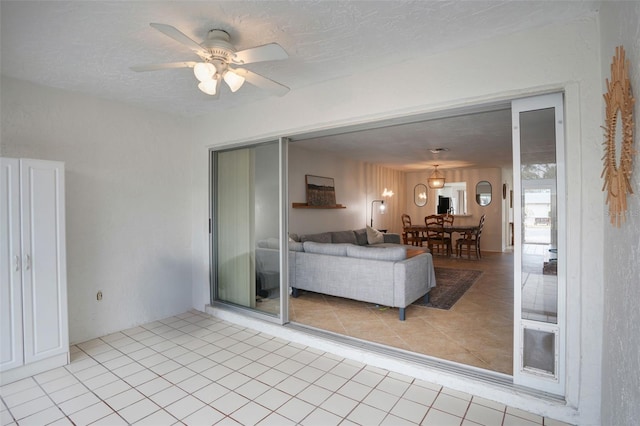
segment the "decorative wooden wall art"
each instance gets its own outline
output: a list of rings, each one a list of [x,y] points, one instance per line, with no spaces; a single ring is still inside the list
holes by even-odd
[[[606,203],[608,204],[611,224],[619,227],[625,219],[627,207],[627,194],[632,194],[631,177],[633,169],[633,156],[636,152],[633,148],[634,136],[633,110],[634,100],[629,78],[629,61],[625,59],[625,52],[623,46],[618,46],[611,67],[611,80],[606,79],[607,91],[604,95],[606,106],[606,122],[604,147],[605,145],[604,167],[601,177],[605,178],[602,190],[607,192]],[[619,140],[619,163],[617,157],[616,146],[616,140]]]

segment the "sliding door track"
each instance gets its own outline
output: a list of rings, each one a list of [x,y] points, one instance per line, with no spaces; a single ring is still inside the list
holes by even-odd
[[[384,356],[414,364],[419,367],[424,367],[445,373],[469,378],[482,383],[500,387],[510,391],[514,391],[558,404],[565,404],[564,398],[559,396],[520,386],[514,384],[512,376],[458,363],[408,351],[360,339],[339,334],[298,323],[290,323],[283,325],[291,329],[327,340]]]

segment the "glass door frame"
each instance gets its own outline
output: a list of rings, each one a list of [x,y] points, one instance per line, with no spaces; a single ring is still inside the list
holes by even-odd
[[[265,143],[277,141],[278,145],[278,214],[279,228],[278,237],[281,249],[288,247],[288,150],[289,139],[284,137],[247,142],[231,146],[213,147],[209,149],[209,238],[210,303],[212,307],[218,307],[238,312],[248,316],[257,318],[278,324],[283,325],[289,322],[288,299],[288,279],[289,263],[288,250],[279,249],[279,260],[280,272],[279,283],[280,297],[279,314],[274,315],[254,309],[228,303],[219,299],[217,279],[218,275],[217,255],[219,248],[216,233],[216,213],[218,205],[217,192],[217,170],[216,159],[218,153],[232,150],[250,148]]]
[[[215,284],[216,263],[215,263],[216,249],[214,218],[215,204],[215,162],[213,161],[215,152],[252,146],[260,143],[279,140],[279,176],[280,230],[279,235],[280,247],[288,247],[289,198],[288,193],[288,137],[275,138],[248,141],[232,146],[210,147],[210,173],[210,221],[209,225],[210,239],[210,262],[211,306],[223,306],[227,309],[236,310],[249,317],[255,317],[283,325],[289,323],[288,284],[289,259],[287,250],[280,250],[280,316],[274,317],[251,309],[240,309],[217,300],[217,290]],[[518,130],[513,128],[513,138],[514,158],[513,167],[514,225],[514,340],[513,344],[514,364],[513,383],[559,395],[564,395],[567,369],[566,360],[566,280],[567,256],[559,259],[558,272],[559,279],[558,314],[559,343],[558,364],[559,378],[551,387],[536,378],[525,377],[516,370],[516,360],[521,358],[521,325],[527,321],[520,318],[521,302],[521,279],[519,266],[522,261],[521,254],[515,248],[521,246],[521,210],[519,201],[522,195],[520,186],[519,163],[514,161],[519,155],[519,144],[515,143]],[[364,130],[382,127],[384,122],[407,123],[419,120],[415,117],[425,115],[424,119],[452,115],[458,111],[472,114],[475,110],[481,111],[494,105],[510,102],[512,110],[512,120],[516,115],[515,108],[547,108],[551,105],[540,101],[553,100],[561,112],[560,124],[556,129],[556,135],[560,134],[556,147],[558,169],[557,177],[559,209],[558,214],[558,249],[566,253],[566,184],[564,154],[564,102],[562,92],[548,95],[532,95],[528,98],[495,101],[448,109],[435,113],[433,111],[415,115],[409,115],[404,119],[380,119],[364,124],[342,126],[316,131],[310,130],[301,134],[291,135],[296,140],[302,140],[317,134],[339,133],[345,129]],[[493,372],[486,371],[491,376]]]
[[[563,92],[512,100],[513,162],[514,201],[514,350],[513,380],[515,384],[563,396],[566,390],[566,346],[567,336],[566,311],[567,229],[566,213],[567,209],[566,186],[564,107]],[[557,249],[559,254],[557,258],[557,323],[543,322],[522,318],[522,262],[523,226],[524,214],[522,210],[521,145],[520,112],[554,108],[556,171],[557,222]],[[551,334],[554,338],[554,374],[544,374],[525,367],[525,347],[524,340],[526,331]]]

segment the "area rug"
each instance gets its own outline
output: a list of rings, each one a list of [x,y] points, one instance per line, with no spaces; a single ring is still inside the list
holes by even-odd
[[[435,267],[436,287],[431,289],[428,303],[424,304],[424,298],[418,299],[413,305],[447,310],[451,308],[476,281],[482,275],[482,271],[444,268]]]

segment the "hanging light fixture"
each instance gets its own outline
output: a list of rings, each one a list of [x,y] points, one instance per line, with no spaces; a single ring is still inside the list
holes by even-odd
[[[439,189],[444,187],[445,183],[445,178],[443,174],[439,172],[438,171],[438,165],[433,166],[435,167],[434,171],[430,177],[428,179],[428,186],[433,189]]]
[[[209,95],[216,95],[218,82],[216,79],[211,79],[199,83],[198,88],[203,92]]]
[[[223,78],[229,87],[232,92],[236,92],[243,84],[245,82],[245,78],[235,73],[228,69],[224,74]]]
[[[197,79],[201,82],[205,82],[213,79],[216,72],[216,67],[211,63],[200,62],[202,63],[197,63],[194,67],[194,74]]]

